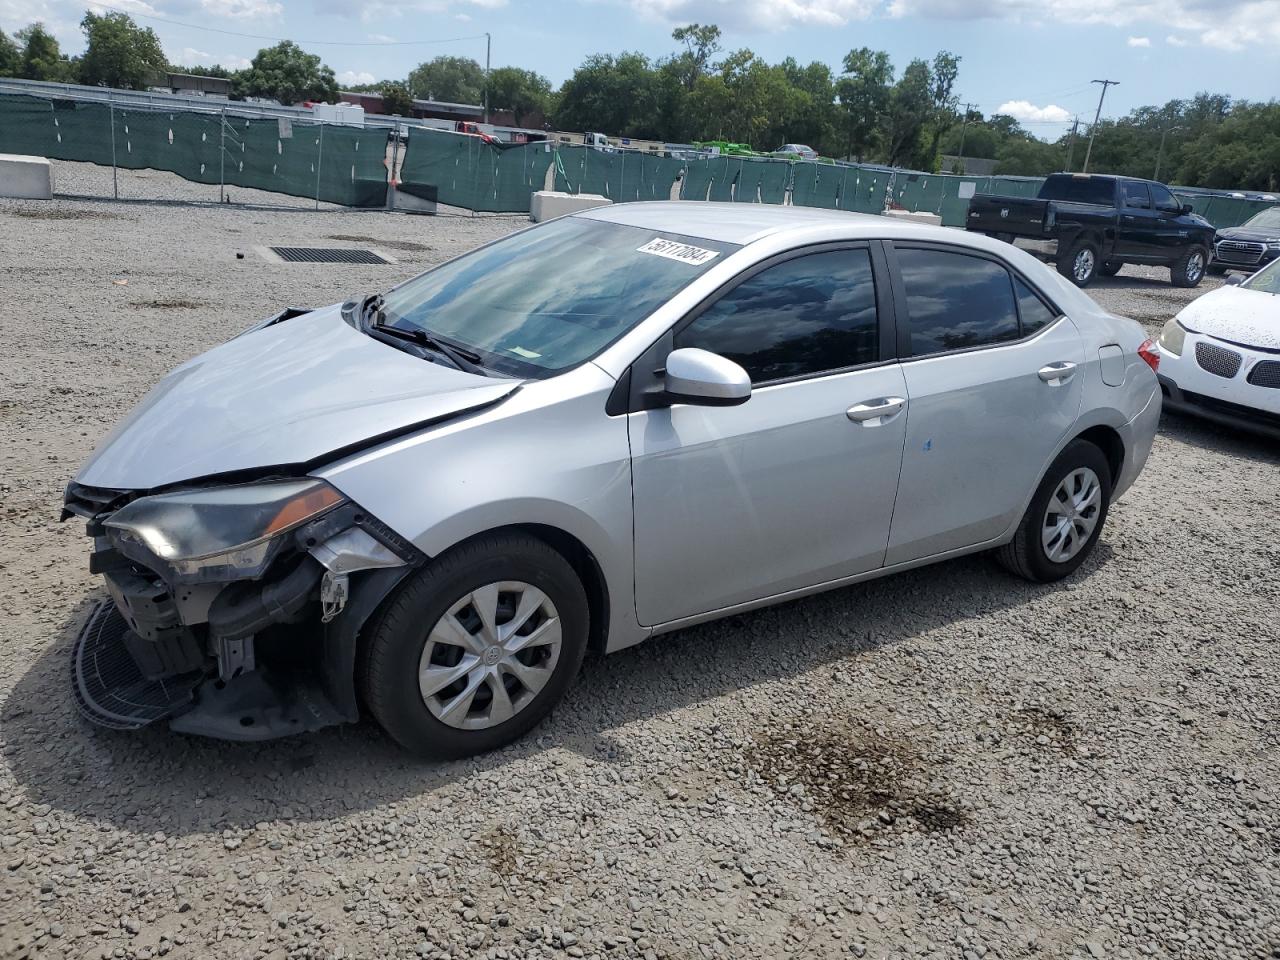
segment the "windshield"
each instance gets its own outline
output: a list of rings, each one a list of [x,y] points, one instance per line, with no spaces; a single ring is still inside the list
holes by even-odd
[[[1280,259],[1273,262],[1244,281],[1241,285],[1249,289],[1272,294],[1280,294]]]
[[[1280,230],[1280,204],[1263,210],[1248,220],[1242,226],[1254,229],[1273,229]]]
[[[730,252],[738,249],[737,245],[570,216],[518,233],[414,278],[386,295],[383,310],[384,322],[408,330],[417,329],[477,354],[486,368],[522,377],[544,378],[589,360]]]
[[[1115,196],[1115,181],[1111,178],[1081,177],[1070,175],[1051,175],[1046,179],[1039,192],[1039,199],[1106,205],[1113,205]]]

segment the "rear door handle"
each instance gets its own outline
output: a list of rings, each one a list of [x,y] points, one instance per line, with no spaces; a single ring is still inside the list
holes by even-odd
[[[1074,375],[1077,366],[1074,362],[1060,361],[1043,366],[1038,372],[1040,379],[1051,386],[1059,386],[1068,382]]]
[[[892,419],[903,410],[907,402],[905,398],[897,397],[882,397],[854,405],[847,410],[847,418],[866,427],[873,427],[882,425]]]

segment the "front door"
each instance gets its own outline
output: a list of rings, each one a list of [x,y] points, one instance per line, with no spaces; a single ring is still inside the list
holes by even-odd
[[[901,477],[886,562],[891,565],[983,543],[1002,534],[1018,518],[1052,456],[1077,419],[1085,361],[1083,345],[1075,326],[1024,280],[999,261],[935,245],[916,247],[897,244],[890,257],[898,264],[899,346],[909,402]]]
[[[752,376],[753,396],[737,407],[675,406],[629,413],[633,471],[637,614],[641,624],[653,626],[879,568],[884,559],[907,419],[904,377],[881,333],[880,316],[888,314],[888,293],[882,265],[879,291],[870,246],[863,244],[790,256],[762,265],[675,330],[674,346],[705,348],[741,363]]]
[[[1156,232],[1160,219],[1153,210],[1148,187],[1145,182],[1125,180],[1121,181],[1119,194],[1121,205],[1119,212],[1119,223],[1115,245],[1116,259],[1143,262],[1156,255]]]

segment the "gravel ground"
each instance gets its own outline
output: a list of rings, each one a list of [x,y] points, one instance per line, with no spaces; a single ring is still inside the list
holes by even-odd
[[[112,735],[77,721],[66,679],[70,639],[100,585],[87,571],[81,524],[56,522],[62,487],[107,428],[168,369],[285,304],[319,304],[376,287],[521,224],[518,218],[457,219],[59,201],[40,205],[0,200],[3,371],[0,387],[0,957],[487,957],[856,957],[1055,958],[1280,956],[1280,819],[1275,572],[1280,561],[1276,447],[1250,437],[1167,416],[1146,473],[1112,513],[1101,545],[1079,575],[1050,588],[1014,581],[978,556],[692,629],[588,665],[566,703],[528,740],[479,760],[442,765],[410,761],[370,723],[257,746],[185,739],[161,730]],[[1092,291],[1100,301],[1156,327],[1194,294],[1170,288],[1163,271],[1126,272]],[[252,253],[254,245],[324,243],[379,246],[401,262],[381,267],[271,265]]]

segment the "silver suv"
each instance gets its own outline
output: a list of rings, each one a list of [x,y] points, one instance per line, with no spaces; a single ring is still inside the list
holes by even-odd
[[[1155,355],[1135,322],[1113,316],[1028,254],[983,236],[850,214],[761,205],[650,203],[606,207],[536,226],[473,251],[389,290],[309,312],[289,310],[174,370],[118,427],[69,484],[65,512],[85,518],[112,602],[96,607],[74,644],[73,683],[84,712],[100,723],[125,728],[165,719],[175,731],[254,740],[357,719],[363,705],[400,744],[423,754],[455,757],[494,748],[526,733],[567,691],[587,650],[614,651],[681,627],[967,553],[991,549],[1014,573],[1043,582],[1074,572],[1098,541],[1110,504],[1130,486],[1147,459],[1160,411]]]

